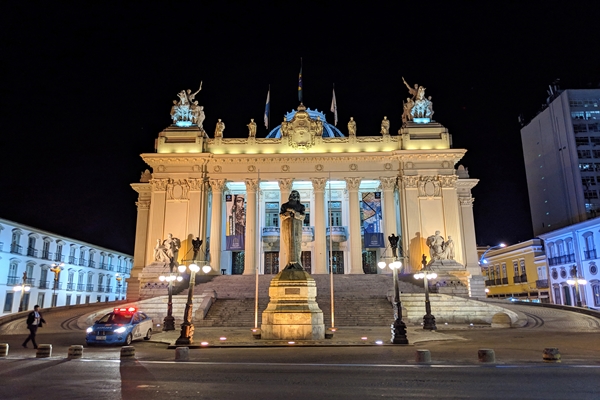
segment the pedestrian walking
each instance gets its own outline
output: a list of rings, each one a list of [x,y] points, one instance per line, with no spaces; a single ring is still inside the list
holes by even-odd
[[[28,315],[26,323],[30,333],[29,335],[22,345],[25,348],[27,348],[27,343],[31,340],[35,349],[39,348],[38,347],[35,338],[38,327],[42,327],[43,323],[47,323],[46,322],[39,311],[39,305],[35,305],[34,310]]]

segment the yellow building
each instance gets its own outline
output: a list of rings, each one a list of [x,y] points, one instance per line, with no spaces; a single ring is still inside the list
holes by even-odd
[[[549,293],[547,263],[541,239],[533,239],[528,241],[489,251],[480,261],[485,281],[487,298],[513,298],[525,301],[550,302]]]

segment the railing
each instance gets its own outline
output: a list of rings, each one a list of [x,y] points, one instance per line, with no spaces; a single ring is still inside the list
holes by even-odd
[[[520,277],[520,282],[523,283],[527,283],[527,276],[526,274],[522,274]]]
[[[485,286],[494,286],[495,284],[495,280],[493,279],[489,279],[485,281]]]
[[[586,260],[596,259],[596,250],[594,249],[592,250],[585,250],[584,252],[584,256]]]
[[[75,265],[77,263],[77,259],[73,256],[69,256],[69,264]]]
[[[514,276],[513,279],[513,283],[521,283],[521,276]]]
[[[27,256],[37,257],[37,250],[35,248],[29,247],[27,249]]]
[[[86,291],[88,292],[92,292],[93,290],[93,284],[87,284],[86,287]]]
[[[64,256],[58,253],[54,255],[54,261],[59,262],[64,262]]]
[[[22,254],[22,246],[18,245],[19,244],[12,243],[11,246],[10,252],[16,254]]]
[[[62,282],[54,282],[53,285],[53,289],[58,290],[62,290]]]
[[[107,286],[105,289],[105,293],[110,293],[112,292],[112,288],[111,286]]]
[[[506,277],[502,278],[502,284],[508,284],[508,279],[509,278]]]
[[[75,284],[73,282],[69,282],[68,281],[66,290],[69,291],[73,291],[74,289]]]
[[[81,258],[77,261],[79,261],[78,264],[80,266],[85,266],[87,262],[87,260],[83,258]]]
[[[19,284],[21,280],[19,277],[15,276],[8,276],[7,279],[7,286],[13,286]]]
[[[49,281],[40,281],[39,286],[40,289],[47,289],[51,288],[49,286]]]
[[[43,251],[42,254],[42,258],[48,260],[52,261],[52,256],[53,254],[51,252],[47,251]]]
[[[88,268],[89,267],[95,268],[95,261],[94,261],[90,259],[88,264]]]
[[[538,289],[549,288],[548,279],[544,279],[540,280],[536,280],[536,286]]]
[[[100,263],[99,265],[100,269],[107,270],[108,268],[108,264],[106,263]]]
[[[83,284],[77,284],[77,291],[84,291],[84,289],[85,285]]]
[[[502,279],[500,278],[496,278],[495,281],[495,285],[501,285],[502,283]]]
[[[105,288],[105,286],[103,285],[98,285],[98,290],[96,291],[100,292],[104,292]]]

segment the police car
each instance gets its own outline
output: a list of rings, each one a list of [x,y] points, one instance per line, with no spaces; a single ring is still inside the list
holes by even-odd
[[[153,325],[152,320],[149,316],[133,307],[126,308],[115,308],[113,312],[107,314],[95,322],[95,324],[86,330],[86,345],[103,344],[116,344],[129,345],[132,341],[141,339],[148,340],[151,338]]]

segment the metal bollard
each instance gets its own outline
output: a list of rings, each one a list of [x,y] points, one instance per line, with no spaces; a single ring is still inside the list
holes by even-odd
[[[71,345],[68,350],[68,359],[78,359],[82,358],[83,354],[83,346],[81,345]]]
[[[36,358],[48,358],[52,356],[52,345],[50,344],[39,344],[36,353]]]
[[[478,352],[478,356],[479,362],[486,362],[490,363],[496,361],[495,357],[495,353],[493,349],[479,349]]]
[[[121,346],[120,357],[122,359],[130,359],[135,358],[135,347],[133,346],[123,346],[122,348]]]
[[[543,361],[546,362],[554,362],[558,363],[561,362],[561,355],[558,348],[545,348],[543,351]]]
[[[188,361],[189,359],[189,347],[177,347],[175,350],[175,360],[178,361]]]
[[[9,344],[7,343],[0,343],[0,357],[4,357],[8,356],[9,346]]]
[[[423,349],[417,349],[415,353],[415,361],[417,362],[430,363],[431,361],[431,354],[429,350]]]

